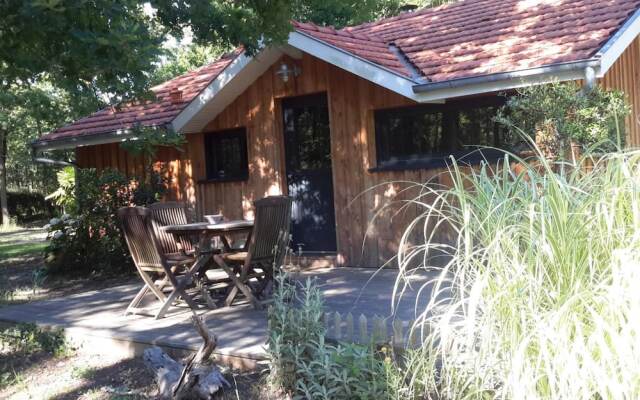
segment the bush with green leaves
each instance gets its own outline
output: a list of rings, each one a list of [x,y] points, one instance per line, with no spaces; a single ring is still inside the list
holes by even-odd
[[[111,272],[118,273],[125,271],[132,271],[130,258],[116,218],[117,211],[120,207],[135,205],[147,205],[158,201],[165,190],[166,186],[160,177],[153,177],[146,181],[131,179],[116,171],[108,170],[98,173],[93,169],[78,169],[77,184],[65,190],[73,192],[73,201],[67,201],[67,207],[71,213],[51,220],[48,226],[49,243],[45,251],[45,261],[48,269],[53,272],[82,272],[86,273],[99,272],[107,273]]]
[[[9,191],[7,195],[9,214],[15,218],[18,223],[23,223],[41,219],[51,218],[51,217],[55,212],[53,205],[41,194],[36,192],[22,191]]]
[[[383,359],[372,346],[342,343],[329,343],[325,338],[325,329],[322,319],[324,313],[322,295],[314,282],[310,279],[299,289],[283,273],[277,279],[276,289],[274,295],[274,303],[269,312],[269,327],[268,350],[270,358],[270,381],[273,387],[291,394],[294,399],[382,399],[390,397],[387,379],[390,368],[394,368],[389,359]]]
[[[411,203],[422,205],[424,212],[409,227],[404,239],[412,238],[414,244],[402,243],[399,261],[402,269],[396,285],[402,287],[405,277],[423,269],[430,269],[428,254],[448,252],[448,260],[437,279],[427,285],[422,293],[430,293],[430,300],[415,328],[424,333],[423,346],[408,365],[412,391],[420,395],[446,399],[621,399],[640,398],[640,258],[640,151],[610,153],[590,162],[594,167],[585,168],[553,165],[540,155],[534,166],[510,154],[498,165],[483,165],[479,170],[463,169],[454,164],[449,172],[451,187],[424,186],[424,195]],[[425,227],[447,228],[452,241],[442,242]],[[512,168],[512,163],[519,163],[519,169]]]
[[[30,353],[42,351],[58,356],[68,352],[69,347],[62,329],[43,329],[31,323],[25,323],[5,328],[0,331],[0,342],[2,346],[9,347],[13,352]]]
[[[499,113],[498,121],[506,125],[513,139],[521,138],[523,133],[533,138],[546,126],[553,125],[560,139],[567,147],[571,141],[586,147],[597,146],[600,151],[611,150],[623,147],[625,142],[624,120],[631,110],[626,103],[624,92],[601,89],[599,85],[586,91],[575,83],[552,83],[544,85],[533,86],[520,89],[518,93],[508,99],[506,104]]]

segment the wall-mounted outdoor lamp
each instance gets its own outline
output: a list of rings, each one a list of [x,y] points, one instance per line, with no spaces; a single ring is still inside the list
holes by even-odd
[[[276,72],[276,74],[280,76],[283,81],[285,83],[289,81],[290,76],[296,77],[300,75],[301,71],[299,67],[295,65],[291,68],[286,63],[282,63]]]

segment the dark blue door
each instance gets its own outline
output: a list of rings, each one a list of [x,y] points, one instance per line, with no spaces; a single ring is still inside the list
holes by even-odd
[[[336,252],[336,240],[330,140],[329,115],[326,94],[319,94],[289,98],[282,100],[285,146],[286,170],[289,195],[293,198],[292,223],[293,249],[297,250],[300,244],[305,252]]]

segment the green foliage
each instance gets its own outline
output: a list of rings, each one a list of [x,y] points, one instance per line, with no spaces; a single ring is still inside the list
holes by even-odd
[[[551,124],[565,146],[571,141],[587,147],[596,146],[602,151],[623,147],[625,138],[624,129],[624,120],[630,111],[622,92],[605,90],[597,86],[587,92],[581,91],[577,83],[553,83],[520,89],[519,93],[509,99],[499,115],[498,120],[510,129],[513,137],[520,138],[522,132],[532,137],[540,133],[544,126]]]
[[[279,0],[237,1],[231,2],[184,0],[178,2],[171,0],[152,0],[151,4],[157,9],[157,16],[160,24],[168,28],[170,33],[176,37],[182,37],[184,26],[190,26],[196,43],[209,45],[213,44],[219,48],[231,48],[241,44],[252,54],[262,45],[285,42],[291,29],[290,20],[295,20],[340,28],[394,15],[402,10],[403,5],[417,3],[405,0]],[[416,5],[426,7],[451,2],[446,0],[419,0]]]
[[[119,208],[132,205],[147,205],[158,201],[165,189],[164,181],[157,177],[150,180],[151,184],[135,179],[130,179],[115,171],[106,170],[99,174],[93,169],[78,170],[76,193],[75,200],[69,208],[70,215],[66,214],[59,218],[53,218],[48,226],[49,242],[45,252],[45,261],[48,269],[54,272],[62,273],[71,271],[89,273],[95,272],[114,273],[132,271],[130,258],[120,231],[116,215]]]
[[[66,356],[72,351],[65,339],[63,330],[59,329],[48,330],[39,328],[34,324],[19,324],[11,327],[0,329],[0,348],[5,354],[9,351],[12,356],[27,357],[36,353],[44,352],[57,357]],[[21,382],[23,378],[19,371],[15,371],[13,359],[19,359],[16,357],[10,357],[0,364],[0,389],[9,386],[14,385]],[[2,300],[2,293],[0,293],[0,303]]]
[[[291,18],[302,22],[312,22],[316,24],[333,26],[339,28],[355,25],[371,21],[397,13],[401,2],[397,0],[366,0],[362,1],[354,0],[297,0],[292,2],[292,13]]]
[[[77,1],[43,0],[9,0],[0,3],[0,13],[3,17],[0,23],[0,75],[5,82],[28,82],[46,74],[59,87],[74,90],[96,90],[126,98],[144,91],[147,81],[147,72],[153,70],[153,63],[159,56],[164,35],[151,16],[145,13],[143,3],[135,0],[123,0],[116,2],[109,0]]]
[[[34,324],[29,323],[27,324],[20,324],[0,330],[0,344],[10,347],[14,352],[31,353],[42,351],[58,356],[65,354],[70,350],[65,338],[63,329],[54,329],[50,330],[40,328]]]
[[[75,199],[75,168],[72,166],[68,166],[63,168],[56,173],[58,188],[52,193],[48,195],[45,199],[53,201],[57,206],[63,207],[64,210],[74,205]]]
[[[410,204],[423,206],[424,212],[410,225],[400,246],[399,263],[402,269],[397,282],[398,288],[405,284],[403,276],[412,276],[420,259],[418,270],[429,269],[429,255],[447,252],[447,262],[441,270],[439,277],[422,289],[431,296],[426,308],[417,304],[423,318],[415,327],[425,332],[423,347],[410,366],[412,388],[426,396],[431,392],[444,399],[619,399],[640,397],[640,330],[636,321],[640,311],[640,238],[637,233],[640,220],[640,152],[630,151],[609,154],[577,165],[553,165],[541,156],[529,163],[510,154],[497,166],[483,165],[480,170],[464,169],[454,164],[449,172],[450,187],[423,186],[425,193]],[[432,234],[431,226],[446,230],[443,235]],[[512,167],[513,162],[519,164],[516,173]]]
[[[147,127],[139,125],[131,129],[137,139],[121,142],[120,147],[134,156],[139,156],[148,161],[148,169],[150,169],[157,152],[160,147],[170,147],[182,151],[182,146],[186,143],[184,136],[170,129],[151,127]]]
[[[295,399],[360,399],[385,398],[389,396],[386,379],[388,365],[377,357],[372,347],[353,344],[330,344],[325,341],[325,329],[322,322],[323,310],[323,303],[320,291],[313,281],[309,279],[298,294],[295,284],[290,283],[285,275],[281,274],[277,278],[277,287],[274,297],[274,303],[269,312],[269,329],[268,350],[270,357],[270,382],[274,387],[291,393]]]
[[[75,96],[66,91],[54,88],[50,81],[42,80],[35,84],[12,85],[0,92],[0,129],[4,129],[7,136],[7,185],[10,190],[27,190],[48,193],[55,187],[55,169],[50,166],[34,163],[32,157],[31,142],[43,134],[69,121],[83,116],[99,107],[101,103],[92,94]],[[62,160],[70,158],[70,154],[64,151],[55,151],[48,155],[50,158]]]
[[[151,78],[151,84],[155,85],[163,83],[173,78],[194,70],[219,59],[223,54],[231,49],[223,46],[190,44],[189,46],[179,46],[170,50],[163,61],[154,71]]]
[[[17,221],[19,223],[29,222],[34,220],[51,218],[55,211],[51,203],[47,201],[43,195],[39,193],[21,191],[19,192],[8,192],[7,196],[8,200],[9,212]]]

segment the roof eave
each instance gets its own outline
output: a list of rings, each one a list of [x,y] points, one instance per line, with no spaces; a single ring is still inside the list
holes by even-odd
[[[589,69],[595,70],[597,76],[600,76],[600,60],[596,58],[574,62],[565,63],[501,73],[490,74],[439,82],[433,82],[414,85],[413,90],[423,96],[424,101],[433,101],[479,94],[504,91],[521,87],[554,82],[570,81],[584,79]]]
[[[113,143],[117,143],[136,138],[135,134],[129,129],[120,129],[120,130],[95,134],[70,137],[48,140],[36,140],[31,142],[31,146],[34,151],[43,151],[69,149],[86,146],[105,144]]]

